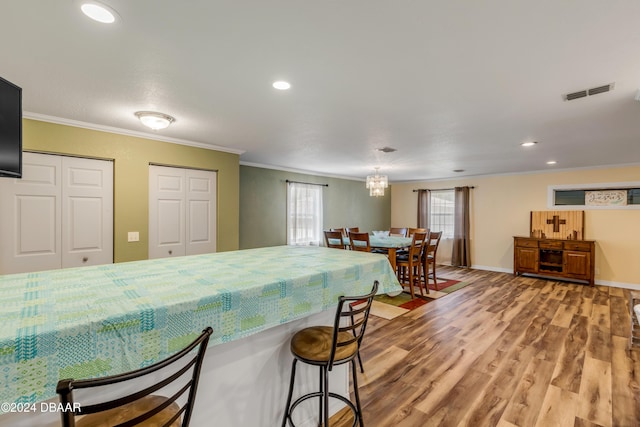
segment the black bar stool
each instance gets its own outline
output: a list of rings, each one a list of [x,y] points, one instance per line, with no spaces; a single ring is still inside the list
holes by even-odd
[[[182,350],[166,359],[149,366],[134,371],[112,376],[84,380],[65,379],[58,382],[56,390],[60,397],[60,403],[66,408],[72,408],[61,413],[63,427],[119,426],[124,427],[141,426],[188,427],[192,412],[201,368],[209,338],[214,330],[207,326],[195,340]],[[120,397],[105,401],[94,402],[90,394],[83,397],[91,399],[91,404],[83,404],[74,402],[75,391],[81,389],[90,389],[98,399],[103,399],[104,387],[125,382],[134,383],[135,389],[125,389]],[[136,381],[160,372],[164,378],[159,382],[151,384]],[[171,385],[182,388],[170,397],[154,394]],[[186,396],[184,405],[177,401],[181,396]]]
[[[359,296],[340,297],[333,326],[315,326],[306,328],[299,331],[292,337],[290,346],[293,357],[291,379],[282,427],[286,427],[288,419],[290,425],[295,427],[291,416],[296,407],[301,403],[312,398],[319,398],[319,418],[318,425],[329,426],[329,397],[339,399],[349,407],[354,415],[354,427],[358,424],[363,427],[362,413],[358,391],[357,377],[355,360],[364,334],[371,306],[379,285],[375,280],[370,294]],[[294,388],[297,361],[320,367],[320,390],[306,394],[291,402]],[[329,391],[328,372],[332,370],[333,366],[342,364],[351,362],[355,400],[355,405],[346,397]]]

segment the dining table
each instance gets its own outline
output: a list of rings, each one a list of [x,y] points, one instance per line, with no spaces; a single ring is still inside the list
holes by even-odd
[[[387,251],[389,262],[394,272],[396,271],[396,259],[397,251],[401,249],[405,249],[411,246],[412,241],[412,237],[391,236],[369,235],[370,247],[373,249],[384,249]],[[349,236],[343,238],[343,243],[346,245],[350,245]]]

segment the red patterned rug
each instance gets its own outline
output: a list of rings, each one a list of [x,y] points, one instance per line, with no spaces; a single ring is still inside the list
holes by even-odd
[[[377,295],[374,300],[370,314],[390,320],[426,304],[435,299],[439,298],[464,287],[471,283],[443,278],[438,280],[438,291],[435,291],[435,287],[433,283],[429,283],[430,292],[424,296],[419,296],[419,290],[416,290],[416,296],[412,299],[410,293],[406,290],[397,296],[381,295]]]

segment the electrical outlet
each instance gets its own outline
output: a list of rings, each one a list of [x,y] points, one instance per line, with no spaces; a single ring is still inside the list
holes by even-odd
[[[136,232],[128,232],[128,242],[138,242],[139,240],[139,232],[135,231]]]

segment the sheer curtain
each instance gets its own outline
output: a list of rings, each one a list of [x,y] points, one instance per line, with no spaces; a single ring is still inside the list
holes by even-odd
[[[454,237],[453,241],[452,260],[451,262],[453,266],[467,267],[471,267],[470,252],[470,236],[469,201],[469,187],[456,187],[455,191]]]
[[[429,221],[430,199],[430,190],[424,190],[420,189],[422,190],[418,190],[418,200],[417,223],[417,228],[429,228]]]
[[[288,182],[287,201],[287,244],[292,245],[310,245],[319,246],[322,239],[323,209],[322,200],[322,186],[309,184],[296,183]]]

